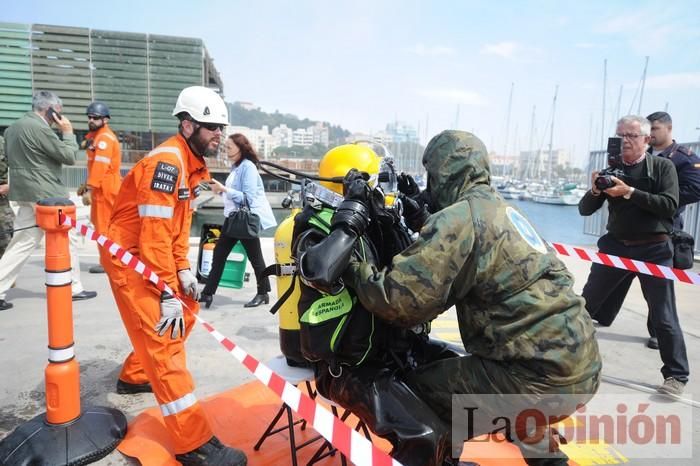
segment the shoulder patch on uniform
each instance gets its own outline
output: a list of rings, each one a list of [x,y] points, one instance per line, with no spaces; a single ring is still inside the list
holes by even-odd
[[[509,206],[506,210],[507,217],[523,239],[535,250],[543,254],[547,253],[546,245],[542,239],[526,218],[516,210]]]
[[[107,148],[107,143],[104,141],[100,141],[97,146],[99,149],[103,150]]]
[[[163,162],[158,162],[151,183],[151,189],[155,191],[165,192],[170,194],[174,192],[179,173],[179,169],[174,165]]]

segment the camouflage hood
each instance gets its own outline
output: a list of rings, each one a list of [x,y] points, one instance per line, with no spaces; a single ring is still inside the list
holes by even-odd
[[[485,146],[479,138],[468,132],[452,130],[446,130],[432,138],[425,150],[422,162],[427,171],[431,198],[432,210],[437,211],[453,204],[463,197],[467,191],[479,184],[490,185],[490,174],[487,151]]]

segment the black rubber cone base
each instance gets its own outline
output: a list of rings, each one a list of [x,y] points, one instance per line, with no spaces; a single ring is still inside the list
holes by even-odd
[[[127,429],[127,420],[123,413],[117,409],[106,407],[89,407],[84,409],[80,417],[71,423],[56,425],[45,423],[45,412],[17,428],[0,442],[0,465],[7,466],[69,466],[90,464],[104,457],[114,450],[124,437]]]

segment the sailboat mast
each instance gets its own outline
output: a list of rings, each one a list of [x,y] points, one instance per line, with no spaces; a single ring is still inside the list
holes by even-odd
[[[552,106],[552,117],[550,130],[549,151],[549,166],[547,178],[548,182],[550,182],[553,169],[553,138],[555,115],[556,105],[558,90],[558,85],[556,85],[555,90]]]
[[[605,128],[605,115],[606,97],[607,75],[607,59],[604,59],[603,87],[602,96],[602,107],[601,130],[601,143],[600,148],[605,148],[605,135],[606,137]]]
[[[621,108],[621,102],[623,91],[623,85],[620,85],[620,86],[617,103],[613,117],[611,125],[611,127],[615,127],[617,122],[621,116],[620,114]]]
[[[637,114],[641,116],[641,110],[644,91],[645,87],[645,83],[647,71],[649,60],[649,56],[646,56],[645,60],[645,64],[642,77],[641,86],[640,96],[638,106]]]
[[[534,137],[535,123],[536,107],[537,106],[533,105],[531,120],[529,140],[529,156],[527,162],[527,166],[525,172],[525,178],[534,178],[534,162],[535,154],[533,144],[534,146]]]
[[[509,129],[511,113],[513,93],[514,87],[514,83],[512,82],[509,96],[507,113],[505,137],[504,142],[503,155],[502,172],[503,176],[507,176],[506,175],[507,160],[506,159],[509,135]]]

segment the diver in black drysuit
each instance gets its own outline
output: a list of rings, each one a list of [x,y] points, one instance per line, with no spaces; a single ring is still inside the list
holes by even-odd
[[[392,456],[406,466],[440,466],[450,461],[450,428],[401,381],[402,375],[416,367],[434,360],[458,355],[444,345],[428,339],[426,328],[408,330],[391,326],[364,309],[351,290],[343,287],[340,277],[353,256],[357,259],[374,262],[380,269],[391,264],[391,258],[410,244],[410,234],[402,224],[396,209],[385,209],[382,190],[369,188],[362,174],[354,170],[345,177],[345,199],[335,211],[328,207],[320,209],[307,206],[295,219],[293,235],[293,252],[299,266],[301,293],[299,304],[301,352],[313,365],[317,390],[323,395],[349,410],[364,422],[376,434],[393,444]],[[410,211],[405,214],[408,226],[416,232],[427,217],[427,211],[408,198]]]

